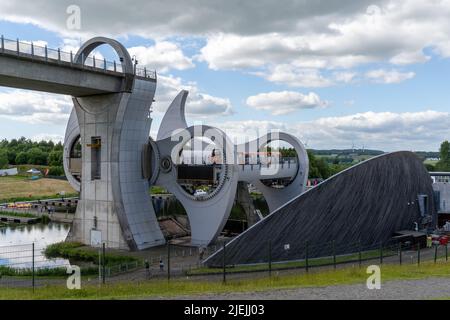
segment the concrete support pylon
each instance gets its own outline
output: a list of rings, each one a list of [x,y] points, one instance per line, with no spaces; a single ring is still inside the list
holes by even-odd
[[[86,59],[91,51],[101,44],[108,44],[114,48],[123,62],[124,74],[122,90],[117,93],[73,98],[75,112],[73,112],[68,127],[65,144],[65,168],[70,168],[67,155],[72,147],[76,135],[75,124],[79,127],[79,131],[82,154],[82,172],[79,184],[80,196],[74,221],[69,235],[69,239],[88,244],[105,242],[108,247],[137,250],[164,244],[165,240],[158,224],[149,193],[149,181],[142,176],[142,146],[147,143],[151,124],[150,111],[156,88],[156,82],[135,77],[131,59],[126,49],[117,41],[105,38],[94,38],[85,43],[76,55],[75,60]]]
[[[256,213],[255,207],[253,203],[253,200],[248,190],[248,185],[247,183],[243,181],[239,181],[237,187],[237,194],[236,196],[238,204],[242,207],[245,213],[247,221],[247,227],[249,227],[253,225],[260,220],[258,215]]]

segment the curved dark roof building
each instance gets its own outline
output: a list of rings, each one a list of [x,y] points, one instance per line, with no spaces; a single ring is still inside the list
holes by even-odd
[[[301,259],[305,257],[305,251],[308,250],[308,257],[318,257],[330,254],[330,243],[333,243],[335,254],[356,252],[355,243],[364,247],[373,246],[388,242],[396,231],[414,229],[416,222],[420,228],[429,226],[435,211],[431,178],[421,160],[412,152],[395,152],[373,158],[350,168],[328,179],[284,205],[228,243],[226,247],[226,264],[233,265],[268,261],[269,249],[272,261]],[[222,264],[222,249],[205,261],[206,265],[217,266]]]

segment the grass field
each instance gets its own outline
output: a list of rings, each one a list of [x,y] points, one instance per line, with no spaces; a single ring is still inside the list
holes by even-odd
[[[224,284],[220,282],[195,280],[188,278],[170,280],[154,280],[134,282],[124,282],[105,285],[101,287],[97,285],[82,285],[81,290],[69,290],[64,286],[49,286],[36,288],[34,294],[31,288],[0,288],[0,299],[128,299],[148,297],[169,297],[186,295],[191,296],[209,293],[252,292],[305,287],[313,287],[350,284],[365,283],[368,276],[365,268],[350,267],[333,271],[302,273],[298,274],[268,277],[258,279],[232,280]],[[430,277],[450,277],[450,263],[443,261],[437,263],[425,262],[420,266],[414,265],[381,265],[381,272],[382,281],[395,280],[405,280],[422,279]]]
[[[265,263],[262,264],[237,266],[233,267],[227,267],[227,273],[235,273],[250,272],[265,271],[269,270],[269,265]],[[271,267],[271,271],[300,268],[305,268],[306,264],[305,259],[301,261],[281,262],[272,263]],[[200,267],[188,271],[188,275],[218,274],[222,273],[223,268],[216,268]],[[308,264],[309,267],[314,267],[334,264],[333,263],[333,257],[323,257],[319,258],[313,258],[309,259]],[[336,264],[354,262],[359,263],[359,253],[353,253],[355,254],[340,255],[336,257]],[[372,250],[361,252],[361,261],[378,258],[380,255],[380,250]],[[391,255],[395,255],[396,251],[385,249],[383,253],[383,257],[387,257]]]
[[[6,177],[0,177],[0,203],[14,201],[30,199],[31,200],[35,199],[54,196],[57,197],[59,192],[64,191],[66,195],[74,194],[75,191],[66,180],[61,180],[44,178],[36,180],[30,180],[29,178],[22,176],[8,176]]]

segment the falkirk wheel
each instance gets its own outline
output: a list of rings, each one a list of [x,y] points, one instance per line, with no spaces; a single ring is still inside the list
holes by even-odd
[[[94,38],[85,43],[74,58],[82,59],[99,45],[110,44],[116,51],[124,64],[123,90],[117,93],[79,97],[73,97],[74,106],[67,125],[64,144],[64,169],[71,186],[80,192],[80,198],[68,239],[94,245],[103,242],[109,247],[133,250],[139,250],[164,244],[165,240],[158,223],[149,192],[149,188],[154,185],[163,187],[173,194],[183,206],[187,214],[191,231],[191,241],[193,246],[206,246],[215,240],[224,227],[236,198],[243,207],[250,223],[263,218],[254,207],[248,190],[249,183],[263,194],[271,213],[304,191],[308,174],[308,157],[303,144],[294,136],[281,132],[268,133],[252,141],[237,145],[220,129],[205,125],[188,126],[185,119],[185,107],[188,91],[180,91],[168,108],[162,120],[156,140],[148,138],[152,121],[150,108],[155,96],[156,80],[141,79],[134,74],[131,58],[125,48],[117,41],[105,38]],[[275,141],[283,141],[295,149],[296,156],[288,159],[282,158],[279,153],[268,151],[268,146]]]

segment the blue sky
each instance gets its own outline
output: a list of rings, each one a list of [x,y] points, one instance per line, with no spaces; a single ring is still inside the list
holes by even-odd
[[[275,1],[261,1],[257,7],[240,5],[234,1],[223,3],[195,1],[174,2],[134,1],[135,5],[124,8],[117,0],[95,5],[86,1],[79,1],[81,27],[71,30],[66,22],[73,16],[66,11],[71,1],[33,1],[26,6],[7,0],[0,16],[0,33],[7,38],[46,43],[50,47],[76,50],[80,42],[97,35],[104,35],[119,39],[138,59],[140,65],[157,70],[159,77],[151,133],[155,134],[165,109],[180,89],[190,90],[187,108],[189,122],[202,122],[220,127],[232,136],[242,138],[247,135],[261,134],[270,129],[280,129],[296,135],[310,148],[349,148],[353,146],[387,150],[418,150],[437,151],[441,142],[450,136],[450,91],[447,87],[450,73],[450,3],[446,1],[359,1],[330,1],[327,6],[316,2],[293,1],[291,10],[277,6]],[[15,89],[0,88],[0,137],[9,139],[23,136],[37,140],[43,138],[62,139],[71,106],[70,98]],[[109,59],[114,59],[113,51],[105,48],[96,53]]]

